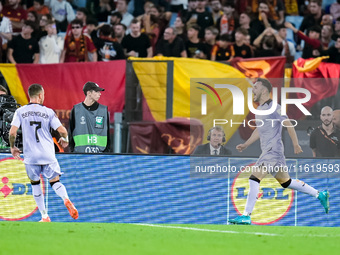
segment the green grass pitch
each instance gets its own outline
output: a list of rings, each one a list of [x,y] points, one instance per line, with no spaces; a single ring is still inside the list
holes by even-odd
[[[131,254],[213,254],[250,255],[281,254],[294,255],[315,254],[320,255],[339,254],[340,246],[340,228],[304,227],[247,226],[225,225],[164,225],[160,224],[152,225],[103,223],[56,223],[16,222],[0,221],[0,255],[38,255],[43,254],[70,255]]]

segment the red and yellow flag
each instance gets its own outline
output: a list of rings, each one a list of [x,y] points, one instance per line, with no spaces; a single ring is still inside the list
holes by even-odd
[[[125,74],[126,64],[125,60],[116,60],[118,61],[103,62],[51,64],[0,64],[0,70],[4,77],[12,94],[20,105],[24,105],[28,103],[27,89],[31,84],[36,83],[43,85],[45,92],[45,105],[55,110],[59,117],[63,122],[67,122],[70,111],[74,105],[84,100],[83,85],[88,81],[96,82],[99,86],[105,89],[99,101],[102,104],[107,105],[110,113],[110,118],[113,119],[114,112],[122,112],[125,101]]]

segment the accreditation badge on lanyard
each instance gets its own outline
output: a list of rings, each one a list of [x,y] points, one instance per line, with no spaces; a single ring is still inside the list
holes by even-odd
[[[103,129],[104,127],[104,122],[103,124],[104,117],[100,116],[96,116],[95,128]]]

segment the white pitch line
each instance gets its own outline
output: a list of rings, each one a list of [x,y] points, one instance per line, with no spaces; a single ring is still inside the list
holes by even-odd
[[[133,225],[137,225],[153,227],[163,228],[180,229],[196,231],[209,232],[220,233],[239,234],[259,235],[272,236],[280,236],[282,235],[269,233],[255,232],[240,232],[236,231],[220,230],[207,229],[197,228],[188,227],[172,226],[165,225],[147,224],[137,223]]]

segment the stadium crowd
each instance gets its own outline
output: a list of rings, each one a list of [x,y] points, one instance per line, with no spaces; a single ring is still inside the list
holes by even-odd
[[[217,61],[231,61],[238,57],[244,58],[286,55],[287,63],[292,63],[297,57],[310,58],[322,56],[330,56],[327,62],[340,63],[340,0],[312,0],[308,1],[296,0],[133,0],[87,0],[82,1],[68,0],[6,0],[0,2],[1,20],[0,29],[1,47],[1,59],[3,63],[56,63],[69,62],[104,61],[134,57],[152,57],[157,55],[206,59]],[[299,22],[291,23],[286,20]]]

